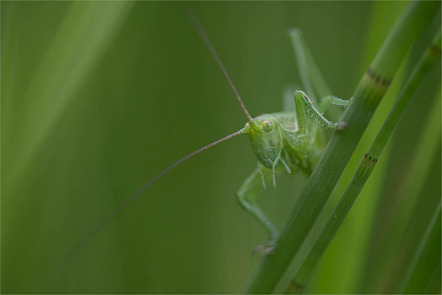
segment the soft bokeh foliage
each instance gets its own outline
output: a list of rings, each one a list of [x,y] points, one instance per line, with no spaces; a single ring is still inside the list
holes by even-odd
[[[377,49],[406,4],[402,2],[212,2],[208,3],[142,2],[1,2],[2,98],[2,260],[2,293],[239,293],[259,259],[250,255],[251,249],[267,237],[263,228],[237,205],[235,192],[256,165],[256,160],[245,137],[221,144],[178,167],[156,183],[119,214],[66,262],[62,262],[75,245],[102,219],[167,165],[198,148],[241,128],[246,120],[226,80],[186,15],[185,8],[192,8],[199,17],[252,115],[281,110],[283,91],[287,85],[301,85],[287,31],[291,27],[300,27],[318,65],[336,96],[349,98]],[[441,194],[440,149],[440,67],[436,68],[425,82],[340,231],[322,261],[308,291],[315,293],[391,293],[395,291],[428,225]],[[324,212],[300,256],[304,255],[330,213],[387,114],[411,67],[440,24],[440,16],[420,39],[381,104]],[[302,175],[278,179],[278,189],[268,189],[260,202],[278,224],[282,222],[305,180]],[[440,292],[440,271],[434,261],[440,260],[440,233],[413,281],[416,291],[432,274],[437,279],[427,287],[428,292]],[[292,265],[295,269],[303,257],[298,257]]]

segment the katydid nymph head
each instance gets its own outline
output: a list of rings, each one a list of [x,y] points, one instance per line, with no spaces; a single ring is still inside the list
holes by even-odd
[[[206,44],[222,71],[234,93],[244,113],[249,121],[244,128],[221,140],[223,141],[240,134],[248,134],[253,150],[259,161],[263,166],[272,169],[273,177],[273,184],[276,188],[275,169],[278,163],[281,162],[285,167],[287,172],[290,173],[290,169],[283,159],[281,159],[281,154],[283,147],[281,132],[276,118],[270,115],[266,114],[261,115],[254,119],[250,115],[233,83],[216,51],[196,16],[189,10],[189,16],[201,37]],[[263,178],[263,185],[265,188],[265,183]]]
[[[274,116],[267,114],[262,114],[245,125],[244,129],[244,133],[248,134],[252,149],[260,162],[267,168],[273,168],[275,162],[277,162],[280,156],[283,145],[281,133],[279,129],[279,125],[276,118]]]

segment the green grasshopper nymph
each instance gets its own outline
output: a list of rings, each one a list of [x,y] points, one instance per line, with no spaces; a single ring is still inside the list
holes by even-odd
[[[276,188],[276,177],[282,174],[293,174],[300,171],[309,177],[324,149],[324,141],[317,139],[322,136],[318,131],[319,126],[328,129],[341,130],[346,127],[346,122],[334,123],[326,119],[322,114],[332,103],[345,108],[350,101],[330,96],[322,98],[317,109],[304,91],[295,91],[294,96],[285,98],[285,109],[281,112],[260,115],[254,118],[250,115],[216,51],[199,21],[193,13],[188,12],[191,20],[221,69],[233,91],[248,120],[243,128],[195,151],[180,159],[160,172],[146,183],[143,187],[123,201],[120,205],[89,232],[74,248],[65,260],[69,259],[105,225],[134,199],[140,195],[156,181],[178,165],[201,152],[229,139],[244,134],[248,135],[252,149],[258,160],[258,166],[245,181],[237,193],[239,202],[244,209],[255,217],[269,231],[269,240],[255,249],[267,255],[272,252],[277,243],[278,231],[276,227],[260,208],[256,202],[258,196],[266,187],[270,181]],[[294,41],[298,31],[293,29],[291,36]],[[288,107],[290,103],[286,100],[291,100],[292,108]]]

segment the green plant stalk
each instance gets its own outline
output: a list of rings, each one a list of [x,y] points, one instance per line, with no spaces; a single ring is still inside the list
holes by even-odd
[[[420,137],[419,143],[413,156],[409,161],[406,175],[402,178],[404,185],[400,186],[398,194],[405,203],[398,207],[390,208],[390,212],[403,222],[395,222],[386,220],[383,236],[376,236],[376,239],[384,240],[387,239],[390,243],[383,245],[382,255],[373,261],[374,265],[380,265],[388,275],[384,275],[367,284],[367,292],[369,285],[372,292],[386,293],[395,291],[399,282],[397,280],[398,275],[403,273],[404,263],[412,252],[406,249],[414,249],[415,246],[410,240],[413,235],[413,228],[417,218],[419,218],[418,207],[419,202],[431,202],[434,197],[430,194],[421,195],[424,189],[428,178],[431,172],[431,168],[437,155],[440,150],[440,130],[439,126],[440,122],[440,86],[433,98],[428,99],[427,101],[433,100],[428,114],[425,121],[422,124],[422,134]],[[391,263],[384,263],[387,258]],[[402,251],[397,251],[399,246]]]
[[[410,293],[414,293],[413,291],[411,282],[412,282],[411,278],[418,268],[418,264],[420,259],[427,254],[431,241],[437,240],[437,235],[440,234],[441,226],[440,228],[441,218],[441,203],[439,203],[435,210],[435,211],[424,234],[423,235],[418,247],[415,252],[407,270],[407,272],[402,281],[400,285],[398,294]],[[428,279],[431,280],[431,278]]]
[[[399,193],[406,202],[401,208],[399,217],[403,222],[391,224],[387,239],[395,242],[386,244],[383,248],[384,256],[377,258],[389,257],[391,263],[383,264],[384,269],[388,275],[376,280],[376,289],[380,292],[398,292],[398,287],[402,283],[407,272],[410,261],[418,246],[412,240],[420,240],[423,229],[417,230],[416,225],[416,221],[423,217],[419,209],[422,205],[420,203],[436,205],[435,201],[441,197],[430,193],[423,194],[423,191],[427,191],[425,186],[429,177],[431,178],[431,169],[440,152],[441,145],[440,128],[440,118],[441,103],[440,99],[441,91],[440,85],[437,92],[434,96],[435,100],[431,105],[429,113],[423,125],[423,131],[413,159],[410,159],[410,169],[404,180],[405,185],[401,189]],[[426,293],[422,284],[422,280],[417,279],[413,279],[415,291],[410,293]],[[397,251],[399,246],[402,251]],[[440,251],[440,247],[436,251]]]
[[[402,116],[425,76],[437,62],[440,56],[441,44],[441,34],[439,30],[433,42],[428,48],[427,48],[406,84],[378,134],[375,139],[368,152],[361,161],[356,171],[339,202],[315,244],[288,287],[284,293],[299,293],[303,291],[320,259],[333,239],[353,204],[369,177],[379,157],[399,123]]]
[[[388,88],[394,74],[411,45],[424,28],[429,23],[439,7],[440,2],[413,2],[406,9],[379,51],[371,65],[362,78],[353,96],[353,101],[341,119],[349,125],[345,130],[334,133],[324,153],[299,197],[290,215],[289,219],[282,229],[278,244],[273,253],[263,258],[251,279],[246,289],[246,293],[271,293],[275,288],[304,241],[327,199],[333,189],[371,118],[377,106]]]

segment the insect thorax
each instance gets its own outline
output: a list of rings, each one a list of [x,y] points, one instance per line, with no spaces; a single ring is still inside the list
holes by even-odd
[[[297,123],[295,113],[291,112],[280,112],[270,114],[279,121],[283,140],[283,149],[281,156],[292,169],[293,170],[300,170],[307,174],[310,174],[316,163],[320,154],[319,148],[313,143],[309,135],[300,133]]]

